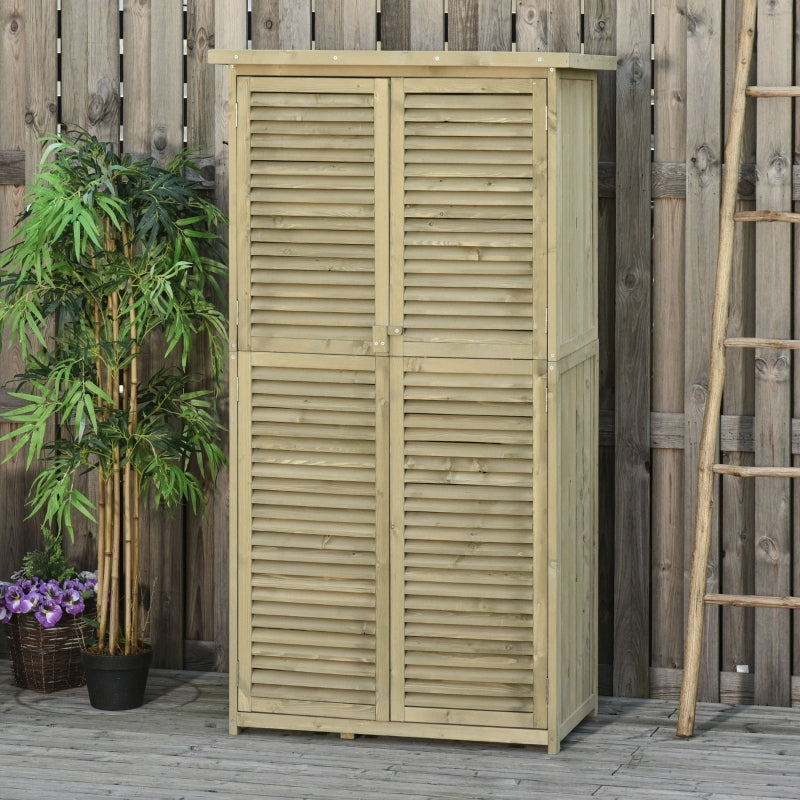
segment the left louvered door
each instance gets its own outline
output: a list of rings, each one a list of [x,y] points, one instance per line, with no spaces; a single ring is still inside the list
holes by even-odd
[[[388,299],[388,240],[379,233],[387,228],[388,81],[366,79],[250,78],[237,82],[239,139],[247,144],[236,153],[241,183],[239,213],[250,221],[235,247],[248,268],[238,271],[238,547],[242,580],[238,594],[239,711],[256,713],[363,720],[389,719],[388,604],[388,370],[385,345],[376,342],[374,330],[380,316],[385,322]]]

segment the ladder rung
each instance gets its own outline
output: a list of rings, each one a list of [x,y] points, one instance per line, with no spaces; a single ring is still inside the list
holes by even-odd
[[[800,609],[800,597],[778,596],[736,595],[724,594],[706,594],[704,600],[707,604],[742,607],[781,608],[791,608]]]
[[[734,214],[734,221],[739,222],[782,222],[795,224],[800,223],[800,213],[792,212],[786,212],[767,210],[758,210],[754,211],[738,212]]]
[[[751,337],[729,337],[724,340],[725,347],[748,348],[762,348],[781,349],[800,350],[800,340],[788,339],[775,339]]]
[[[724,464],[714,464],[712,467],[713,472],[717,474],[739,477],[768,477],[791,478],[800,478],[800,467],[762,466],[739,466]]]
[[[800,86],[749,86],[746,90],[746,95],[750,97],[764,97],[768,98],[789,97],[800,97]]]

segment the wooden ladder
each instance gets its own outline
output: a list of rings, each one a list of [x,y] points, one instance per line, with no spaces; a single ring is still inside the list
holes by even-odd
[[[780,466],[738,466],[715,463],[723,389],[725,378],[727,348],[766,348],[800,350],[800,340],[727,336],[734,246],[735,223],[764,222],[800,223],[800,213],[765,210],[736,213],[736,206],[744,127],[746,97],[769,98],[800,97],[800,87],[747,86],[755,35],[757,0],[744,0],[738,38],[738,49],[720,203],[720,230],[711,336],[711,350],[707,396],[698,455],[698,478],[694,541],[685,638],[684,667],[677,727],[677,736],[687,738],[693,735],[699,678],[705,608],[706,604],[749,607],[800,609],[800,597],[776,597],[752,595],[709,594],[705,590],[712,534],[712,513],[714,476],[800,478],[800,467]]]

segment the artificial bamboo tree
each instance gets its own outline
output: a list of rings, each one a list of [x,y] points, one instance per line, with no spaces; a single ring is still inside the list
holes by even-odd
[[[97,527],[97,613],[98,649],[111,654],[136,652],[141,643],[138,579],[140,516],[149,505],[173,507],[188,501],[196,510],[204,506],[203,479],[213,479],[225,458],[217,440],[221,427],[215,412],[215,391],[192,391],[187,367],[193,343],[205,338],[217,391],[221,383],[226,322],[212,300],[225,265],[219,259],[217,227],[225,221],[220,211],[205,197],[201,185],[184,174],[194,165],[183,152],[166,167],[116,154],[114,147],[86,133],[50,138],[9,248],[0,254],[0,324],[6,341],[20,345],[23,368],[12,394],[21,404],[4,417],[16,427],[4,438],[14,440],[8,458],[27,447],[27,466],[38,466],[29,499],[32,515],[42,513],[44,527],[74,536],[74,511]],[[163,342],[160,363],[176,363],[144,373],[142,357],[153,341]],[[96,492],[81,491],[79,476],[86,472],[96,476]]]

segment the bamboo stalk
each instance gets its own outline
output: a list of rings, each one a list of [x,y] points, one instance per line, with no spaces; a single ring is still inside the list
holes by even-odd
[[[133,521],[132,525],[133,553],[132,573],[134,577],[131,595],[133,612],[132,619],[132,630],[131,637],[138,647],[140,641],[139,598],[139,511],[140,494],[138,474],[133,471]]]
[[[120,463],[119,446],[114,450],[112,477],[112,512],[113,516],[112,531],[112,562],[111,585],[109,609],[109,631],[108,648],[110,655],[117,654],[119,637],[121,544]]]
[[[720,231],[712,325],[712,345],[707,397],[698,457],[698,480],[694,546],[688,604],[683,676],[676,734],[680,737],[692,737],[694,727],[704,623],[707,566],[711,542],[714,464],[716,451],[720,409],[725,377],[725,355],[724,342],[727,332],[735,230],[734,215],[738,191],[738,177],[742,146],[746,99],[745,94],[752,56],[755,31],[757,0],[743,0],[729,128],[725,152],[720,214]]]
[[[98,566],[97,577],[97,596],[102,600],[98,604],[98,643],[102,647],[107,633],[108,613],[108,606],[104,599],[108,597],[109,590],[110,564],[111,557],[108,518],[110,507],[107,501],[107,478],[101,464],[98,468],[98,540],[97,549],[98,555],[97,562]]]

